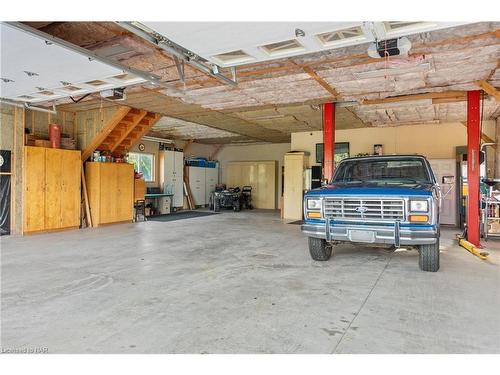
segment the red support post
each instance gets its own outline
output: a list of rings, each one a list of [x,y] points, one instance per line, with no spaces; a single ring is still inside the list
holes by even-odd
[[[480,166],[480,90],[467,91],[467,174],[468,196],[467,219],[467,240],[476,246],[480,246],[479,219],[480,215],[479,208],[479,201],[480,197],[479,192],[480,174],[479,170]]]
[[[335,143],[335,103],[326,103],[322,105],[323,115],[323,138],[324,148],[323,171],[323,177],[329,181],[330,181],[333,176],[334,165]]]

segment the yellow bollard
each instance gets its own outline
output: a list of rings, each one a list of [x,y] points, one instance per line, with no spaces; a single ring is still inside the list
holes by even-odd
[[[486,252],[482,252],[476,247],[473,244],[462,238],[459,238],[458,241],[460,246],[461,246],[474,255],[478,257],[483,260],[487,259],[487,258],[489,254]]]

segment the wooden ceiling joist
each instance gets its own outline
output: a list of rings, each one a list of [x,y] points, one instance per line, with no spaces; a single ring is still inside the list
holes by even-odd
[[[338,92],[333,88],[324,80],[311,68],[307,66],[302,69],[321,86],[335,98],[339,97],[338,96]]]
[[[395,103],[405,101],[412,101],[432,99],[432,100],[439,99],[453,99],[461,102],[462,98],[466,98],[466,91],[448,91],[446,92],[434,92],[418,94],[397,96],[378,99],[373,99],[365,100],[360,104],[367,105],[382,104],[391,103]]]
[[[483,91],[492,96],[497,100],[495,101],[500,101],[500,90],[499,90],[492,85],[488,83],[488,82],[484,80],[479,80],[481,81],[477,81],[476,83]]]

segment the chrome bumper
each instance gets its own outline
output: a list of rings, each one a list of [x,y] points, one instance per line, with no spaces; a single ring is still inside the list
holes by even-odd
[[[420,228],[414,226],[410,228],[406,226],[400,226],[398,222],[393,225],[356,225],[356,223],[343,224],[327,221],[323,224],[313,224],[307,223],[302,225],[301,229],[304,234],[310,237],[320,238],[329,241],[358,242],[380,244],[391,244],[398,247],[401,245],[417,245],[432,244],[436,243],[439,235],[436,226],[428,226]],[[359,241],[353,240],[351,231],[364,231],[373,233],[373,237],[367,241]]]

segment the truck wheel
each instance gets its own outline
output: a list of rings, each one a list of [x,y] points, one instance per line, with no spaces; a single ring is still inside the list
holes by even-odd
[[[219,212],[220,210],[220,204],[219,199],[215,198],[213,202],[213,208],[214,212]]]
[[[235,202],[233,208],[234,212],[239,212],[240,210],[240,202]]]
[[[330,259],[332,250],[332,247],[326,243],[326,240],[312,237],[309,237],[308,240],[309,251],[311,256],[313,260],[320,261],[326,261]]]
[[[437,272],[440,266],[439,261],[440,254],[439,253],[439,239],[436,244],[420,245],[419,248],[419,268],[424,271],[433,272]]]

